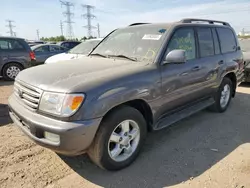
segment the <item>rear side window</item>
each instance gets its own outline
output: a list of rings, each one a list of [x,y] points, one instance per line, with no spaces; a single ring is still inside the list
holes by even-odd
[[[218,36],[216,31],[214,27],[212,30],[212,31],[214,42],[214,47],[216,56],[218,54],[220,54],[220,49]]]
[[[17,41],[19,40],[4,39],[0,39],[0,49],[5,50],[23,50],[25,49],[21,42]]]
[[[168,53],[173,50],[177,49],[181,49],[186,50],[187,61],[188,60],[195,59],[196,57],[196,48],[195,43],[194,30],[191,28],[181,28],[177,30],[176,30],[169,42],[167,49],[167,53]]]
[[[38,47],[38,48],[33,51],[35,52],[43,52],[41,53],[49,52],[49,46],[40,46],[42,47]]]
[[[217,28],[217,30],[218,32],[221,45],[221,49],[222,53],[227,53],[236,51],[236,46],[237,46],[236,42],[235,37],[231,29],[225,28]]]
[[[197,28],[198,39],[199,45],[200,57],[206,57],[214,55],[214,47],[212,33],[210,28]]]
[[[63,43],[62,46],[66,48],[70,48],[70,44],[67,42],[65,43]]]
[[[50,51],[53,52],[60,51],[61,47],[59,46],[50,46]]]

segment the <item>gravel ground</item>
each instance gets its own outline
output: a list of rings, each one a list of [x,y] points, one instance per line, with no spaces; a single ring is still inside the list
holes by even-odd
[[[49,150],[36,145],[20,132],[18,128],[14,126],[8,116],[7,107],[7,99],[12,91],[12,82],[4,82],[0,80],[0,188],[11,187],[19,188],[40,187],[58,188],[61,187],[87,188],[98,187],[118,187],[122,188],[135,187],[166,187],[187,188],[185,187],[200,188],[237,188],[250,187],[250,180],[249,176],[250,172],[250,126],[249,122],[250,102],[250,85],[243,85],[238,88],[237,97],[233,100],[231,105],[227,112],[223,114],[218,114],[205,111],[199,113],[178,123],[170,128],[149,134],[144,148],[136,162],[126,169],[116,172],[108,172],[100,169],[91,163],[87,156],[71,157],[66,157],[60,156]]]

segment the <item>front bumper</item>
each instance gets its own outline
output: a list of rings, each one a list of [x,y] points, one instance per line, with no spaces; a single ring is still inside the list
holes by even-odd
[[[44,116],[25,108],[22,104],[22,102],[17,99],[15,95],[11,95],[9,99],[9,114],[14,123],[30,138],[38,144],[42,146],[50,149],[58,153],[70,156],[78,155],[84,153],[88,148],[91,144],[95,136],[95,134],[101,121],[101,118],[84,121],[66,122],[54,119]],[[46,131],[60,136],[60,141],[56,142],[49,140],[44,137],[44,132]]]

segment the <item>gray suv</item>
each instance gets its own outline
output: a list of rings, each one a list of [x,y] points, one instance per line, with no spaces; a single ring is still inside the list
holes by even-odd
[[[2,76],[5,80],[9,80],[13,81],[17,75],[20,71],[31,66],[35,61],[35,55],[33,51],[30,48],[28,44],[25,40],[21,38],[11,37],[0,37],[0,77]]]
[[[28,136],[38,144],[65,155],[78,155],[86,152],[99,167],[109,170],[119,170],[131,164],[137,157],[148,132],[164,128],[203,109],[207,108],[220,113],[225,111],[228,107],[232,97],[236,96],[236,88],[244,76],[244,69],[243,56],[234,30],[228,23],[210,20],[184,19],[178,22],[161,24],[138,23],[113,31],[86,57],[56,64],[50,64],[32,68],[23,71],[17,76],[14,86],[14,93],[9,97],[10,116],[18,127]]]

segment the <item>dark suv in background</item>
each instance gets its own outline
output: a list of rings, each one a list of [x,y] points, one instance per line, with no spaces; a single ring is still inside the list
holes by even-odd
[[[82,42],[74,41],[62,41],[64,42],[60,42],[56,44],[65,48],[70,49],[74,48],[76,46]]]
[[[28,44],[25,40],[21,38],[7,37],[0,37],[0,77],[3,77],[4,80],[8,80],[10,81],[14,80],[18,73],[22,70],[32,65],[32,62],[35,61],[35,55],[33,51],[31,49]]]

